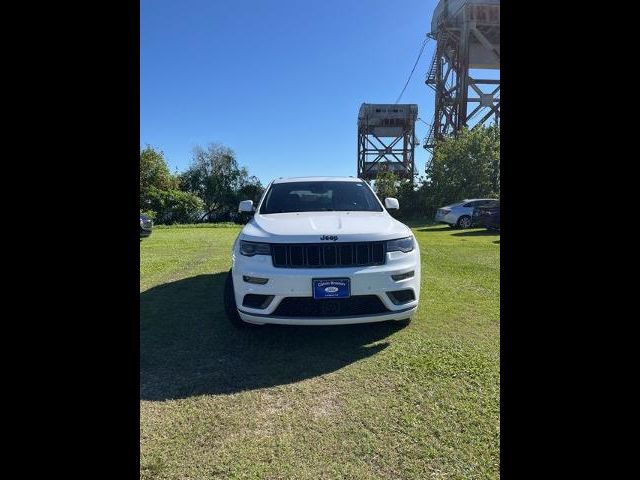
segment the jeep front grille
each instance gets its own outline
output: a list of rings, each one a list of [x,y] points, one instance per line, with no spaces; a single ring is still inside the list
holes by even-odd
[[[274,267],[285,268],[331,268],[381,265],[385,263],[385,242],[344,242],[328,244],[271,244],[273,263]]]

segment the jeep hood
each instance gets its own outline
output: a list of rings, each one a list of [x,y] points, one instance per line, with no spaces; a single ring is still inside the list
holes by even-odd
[[[373,241],[381,241],[405,237],[412,235],[410,229],[384,212],[351,212],[297,212],[270,214],[264,215],[256,213],[251,221],[242,230],[240,238],[244,240],[277,243],[321,243],[321,236],[337,236],[337,242]],[[332,243],[331,239],[326,243]]]

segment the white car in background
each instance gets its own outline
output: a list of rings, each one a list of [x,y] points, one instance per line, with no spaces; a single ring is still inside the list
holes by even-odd
[[[326,325],[349,324],[410,319],[417,310],[420,292],[421,267],[419,246],[411,230],[391,216],[386,210],[399,208],[397,198],[386,198],[383,205],[365,181],[351,177],[305,177],[273,180],[255,209],[251,200],[241,202],[238,210],[256,213],[244,227],[232,247],[232,266],[226,281],[224,297],[225,310],[231,322],[237,326],[252,324]]]
[[[448,224],[452,227],[463,228],[469,228],[472,224],[472,217],[475,206],[491,206],[499,203],[499,199],[468,199],[443,207],[437,210],[435,218],[435,222]]]

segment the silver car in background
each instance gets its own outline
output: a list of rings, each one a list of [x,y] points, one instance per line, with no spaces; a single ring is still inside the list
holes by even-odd
[[[475,206],[490,206],[498,203],[499,199],[468,199],[443,207],[437,210],[435,218],[435,222],[448,224],[452,227],[463,228],[469,228],[472,223],[472,215]]]

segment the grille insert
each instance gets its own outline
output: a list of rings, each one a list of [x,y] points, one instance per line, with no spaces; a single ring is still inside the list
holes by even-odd
[[[385,242],[356,242],[352,243],[316,244],[271,244],[273,266],[281,268],[326,268],[381,265],[385,263]]]

